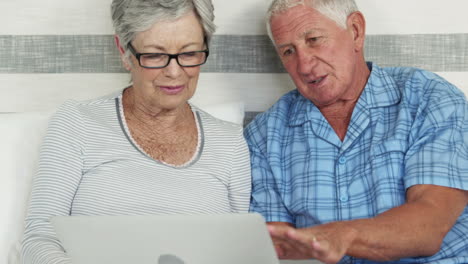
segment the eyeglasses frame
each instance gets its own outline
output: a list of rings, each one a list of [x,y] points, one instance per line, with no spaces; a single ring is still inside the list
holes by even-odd
[[[148,69],[159,69],[167,67],[170,63],[172,59],[175,59],[178,65],[182,67],[196,67],[205,64],[209,55],[209,49],[193,51],[173,54],[165,53],[138,53],[130,42],[127,46],[130,51],[135,57],[138,61],[140,67]],[[181,65],[178,59],[179,55],[187,53],[191,53],[192,52],[204,52],[205,54],[205,61],[202,63],[194,65],[187,66],[183,65]],[[169,56],[169,58],[166,65],[162,66],[156,67],[143,66],[141,63],[140,57],[145,55],[165,55]]]

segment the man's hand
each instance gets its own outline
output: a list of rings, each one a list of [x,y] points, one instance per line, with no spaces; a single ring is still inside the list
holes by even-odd
[[[432,185],[416,185],[407,190],[407,202],[401,206],[393,208],[373,218],[334,222],[306,228],[295,229],[291,224],[282,222],[268,222],[268,228],[278,255],[282,259],[308,259],[313,258],[326,263],[337,263],[346,255],[376,261],[389,261],[406,257],[429,256],[437,253],[445,236],[450,230],[468,203],[468,191]]]
[[[273,240],[278,257],[282,259],[316,259],[326,263],[336,263],[341,260],[357,235],[357,231],[353,230],[338,222],[307,228],[296,229],[289,223],[272,222],[267,224],[269,231]]]

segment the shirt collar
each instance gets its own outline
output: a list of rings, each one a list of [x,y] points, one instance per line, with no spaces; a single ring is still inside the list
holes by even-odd
[[[371,72],[366,85],[359,99],[359,100],[366,104],[366,108],[373,108],[390,106],[399,102],[401,97],[401,91],[392,77],[382,68],[371,62],[366,63],[371,71]],[[291,106],[288,117],[290,126],[298,126],[314,118],[322,116],[319,110],[311,101],[304,97],[296,90],[295,93],[296,98]]]
[[[291,106],[288,117],[290,126],[299,126],[308,121],[311,119],[314,112],[319,112],[319,111],[312,102],[303,96],[296,90],[294,92],[296,97],[294,101]]]
[[[361,95],[360,100],[364,100],[368,108],[374,108],[390,106],[398,103],[401,99],[401,90],[395,81],[389,73],[372,62],[368,62],[368,66],[371,72],[366,85]]]

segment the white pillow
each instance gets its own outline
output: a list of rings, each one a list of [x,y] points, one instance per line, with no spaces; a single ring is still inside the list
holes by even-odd
[[[0,155],[0,235],[0,263],[19,263],[18,258],[19,248],[23,233],[24,223],[31,186],[32,178],[36,171],[39,153],[39,149],[47,127],[50,112],[36,112],[32,113],[0,113],[0,144],[1,148]]]
[[[201,104],[196,104],[199,108],[207,112],[215,117],[223,120],[232,122],[238,124],[243,125],[244,120],[245,110],[244,102],[226,102],[228,103],[210,104],[205,105]]]

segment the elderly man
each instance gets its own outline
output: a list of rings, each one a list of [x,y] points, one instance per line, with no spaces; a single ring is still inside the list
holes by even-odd
[[[303,259],[314,258],[326,263],[371,263],[388,261],[392,263],[468,263],[468,108],[467,102],[462,92],[435,74],[415,68],[383,68],[364,60],[365,20],[353,0],[274,0],[270,8],[267,19],[271,37],[283,64],[297,88],[285,95],[267,111],[261,114],[247,127],[245,134],[251,153],[253,184],[251,211],[259,212],[266,218],[279,257],[285,259]]]

